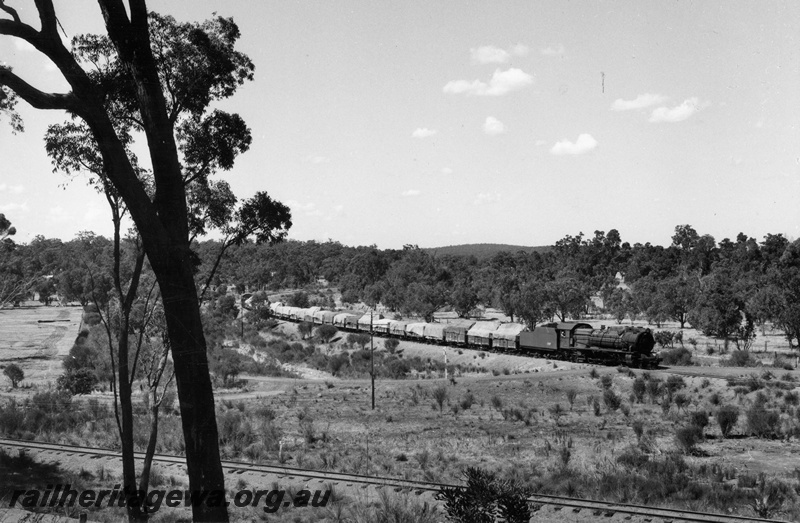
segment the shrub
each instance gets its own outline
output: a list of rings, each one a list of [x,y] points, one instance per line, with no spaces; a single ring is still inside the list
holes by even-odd
[[[662,351],[660,354],[663,363],[667,365],[673,365],[688,366],[693,364],[692,359],[692,353],[687,349],[683,347],[679,347],[666,351]]]
[[[564,414],[564,410],[559,403],[552,405],[548,409],[556,424],[556,425],[560,425],[559,424],[560,417]]]
[[[720,361],[720,365],[724,366],[739,367],[746,367],[755,366],[756,362],[749,352],[740,350],[736,350],[731,353],[730,358]]]
[[[597,398],[593,398],[592,402],[592,406],[593,410],[595,416],[601,416],[601,413],[600,404]]]
[[[703,410],[699,410],[701,411],[696,411],[691,414],[690,421],[691,425],[698,427],[702,430],[709,424],[709,418],[707,412]]]
[[[640,404],[643,400],[644,394],[645,394],[647,385],[644,379],[638,376],[633,382],[632,387],[632,391],[636,399]]]
[[[312,333],[313,327],[313,323],[307,321],[303,321],[298,324],[298,330],[301,335],[302,339],[304,339]]]
[[[474,403],[475,403],[475,399],[474,395],[470,392],[466,392],[462,398],[459,404],[462,410],[469,410]]]
[[[666,389],[669,394],[673,393],[680,389],[685,388],[686,385],[684,380],[682,377],[675,375],[670,375],[666,382]]]
[[[293,307],[308,308],[310,304],[309,297],[307,293],[303,291],[297,291],[290,296],[288,300],[288,305]]]
[[[795,406],[800,402],[800,397],[795,391],[791,391],[786,393],[784,397],[784,401],[786,405],[790,405]]]
[[[349,360],[347,353],[341,353],[328,358],[328,368],[332,375],[336,376],[338,374],[342,367],[347,365]]]
[[[656,342],[664,348],[668,347],[672,347],[675,334],[670,331],[656,331],[653,336]]]
[[[95,374],[91,369],[86,368],[82,368],[72,371],[68,371],[57,378],[57,389],[69,391],[72,395],[83,394],[90,394],[97,384],[98,380]]]
[[[598,378],[599,374],[595,368],[592,368],[589,374],[589,377],[594,379]]]
[[[384,346],[389,353],[393,355],[400,343],[400,341],[395,338],[389,338],[384,340]]]
[[[572,410],[574,405],[574,403],[577,397],[577,392],[575,389],[569,388],[571,389],[567,389],[566,394],[567,401],[568,401],[570,406],[570,410]]]
[[[610,389],[613,383],[613,379],[611,375],[607,374],[604,374],[600,379],[600,384],[602,388],[607,390]]]
[[[619,409],[621,405],[621,399],[614,391],[607,387],[603,394],[603,400],[607,408],[608,409],[613,412]]]
[[[17,388],[18,384],[24,379],[24,371],[17,364],[11,363],[3,370],[3,374],[10,380],[12,384],[12,388]]]
[[[443,487],[436,496],[437,500],[444,502],[444,509],[450,521],[495,521],[495,516],[510,523],[527,522],[531,519],[531,508],[527,499],[533,491],[511,480],[502,481],[497,479],[494,473],[471,467],[464,471],[467,487]]]
[[[737,407],[728,405],[730,406],[723,406],[718,409],[715,415],[716,420],[720,428],[723,437],[727,438],[737,423],[739,415],[739,411]]]
[[[748,409],[746,416],[747,427],[749,432],[754,435],[761,438],[767,438],[775,436],[778,430],[780,418],[778,413],[774,411],[765,409],[763,402],[756,401],[750,409]]]
[[[406,360],[396,359],[391,361],[386,365],[386,369],[389,375],[393,379],[404,379],[410,371],[410,364]]]
[[[490,401],[493,408],[494,408],[499,412],[502,410],[503,406],[503,402],[501,398],[497,395],[493,395]]]
[[[644,422],[640,419],[636,419],[631,423],[631,427],[633,430],[637,438],[637,442],[641,443],[642,438],[644,434]]]
[[[316,328],[316,335],[325,343],[329,343],[338,332],[338,329],[332,325],[321,325]]]
[[[662,396],[663,390],[662,383],[658,380],[652,379],[647,382],[647,393],[650,399],[651,403],[655,403],[658,397]]]
[[[448,397],[448,392],[446,386],[441,385],[432,390],[432,395],[441,412],[442,412],[444,403],[445,403]]]
[[[773,480],[768,482],[762,474],[759,478],[759,485],[751,502],[751,506],[756,514],[761,518],[770,518],[779,512],[785,502],[793,497],[791,487],[785,483],[779,480]]]
[[[702,428],[693,425],[677,429],[675,439],[678,446],[685,454],[689,454],[693,453],[697,445],[702,438]]]

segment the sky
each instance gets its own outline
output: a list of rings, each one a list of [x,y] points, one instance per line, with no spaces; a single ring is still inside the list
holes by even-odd
[[[420,1],[150,0],[147,7],[183,21],[201,21],[216,14],[234,18],[242,33],[239,48],[255,62],[255,79],[219,107],[241,114],[252,130],[253,144],[232,170],[221,174],[241,199],[263,190],[292,208],[293,224],[289,238],[397,248],[407,244],[431,247],[469,243],[550,245],[567,235],[617,229],[624,241],[668,245],[676,225],[687,224],[719,241],[743,233],[761,240],[768,233],[800,238],[800,32],[800,2],[586,1]],[[17,241],[26,242],[38,235],[71,239],[80,231],[111,234],[110,213],[103,197],[87,187],[85,178],[55,174],[42,146],[46,126],[66,119],[63,113],[37,111],[20,103],[27,131],[14,135],[5,121],[0,122],[0,211],[18,228]],[[62,92],[68,88],[56,69],[31,48],[8,37],[0,37],[0,61],[41,89]],[[104,30],[95,0],[55,0],[56,9],[67,36]],[[7,0],[34,24],[31,1]]]

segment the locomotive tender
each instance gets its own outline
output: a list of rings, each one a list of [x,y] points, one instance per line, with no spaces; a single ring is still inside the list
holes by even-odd
[[[385,337],[393,337],[427,343],[491,350],[571,361],[645,368],[656,368],[661,358],[652,353],[656,342],[650,329],[639,327],[614,327],[595,329],[588,323],[574,321],[551,323],[538,326],[531,330],[518,323],[501,323],[497,321],[479,321],[459,319],[449,323],[406,322],[384,319],[377,314],[327,311],[317,307],[306,308],[289,307],[278,302],[270,304],[271,313],[277,318],[297,322],[306,321],[317,325],[330,324],[344,331],[357,332],[368,332]]]

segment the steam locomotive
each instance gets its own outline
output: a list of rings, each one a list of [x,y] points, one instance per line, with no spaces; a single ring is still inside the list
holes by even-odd
[[[650,329],[639,327],[614,327],[595,329],[590,324],[581,322],[560,322],[541,325],[531,330],[518,323],[508,322],[455,319],[448,323],[408,322],[386,319],[375,313],[336,312],[324,310],[319,307],[303,308],[285,306],[278,301],[269,305],[273,316],[277,318],[297,322],[303,321],[319,325],[333,325],[341,330],[351,332],[368,332],[385,337],[394,337],[412,341],[544,357],[569,361],[646,368],[656,368],[661,358],[652,353],[656,342]]]

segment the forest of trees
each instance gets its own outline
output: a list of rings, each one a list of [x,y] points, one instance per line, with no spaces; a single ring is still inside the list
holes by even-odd
[[[784,331],[794,347],[800,333],[800,241],[790,242],[781,234],[768,234],[761,242],[740,232],[734,241],[726,238],[719,242],[687,225],[676,226],[671,246],[624,243],[616,230],[596,231],[593,237],[567,235],[546,252],[501,252],[483,261],[471,256],[433,255],[410,244],[399,250],[344,246],[337,242],[287,241],[273,245],[261,245],[250,242],[229,246],[210,281],[211,288],[234,284],[240,289],[272,291],[310,287],[321,277],[340,289],[343,302],[384,306],[403,315],[431,318],[434,312],[446,308],[464,316],[472,314],[481,306],[498,308],[517,321],[532,325],[553,319],[581,318],[593,311],[591,296],[602,297],[602,311],[621,322],[639,317],[659,326],[668,320],[697,328],[708,335],[728,340],[747,349],[758,327],[768,323]],[[69,242],[38,237],[28,244],[6,249],[0,270],[19,279],[47,275],[28,287],[27,294],[37,292],[45,302],[53,293],[68,301],[90,303],[92,290],[111,288],[111,282],[91,275],[88,269],[110,261],[112,243],[109,239],[83,232]],[[199,259],[195,277],[199,288],[207,282],[223,244],[217,240],[193,244]],[[614,277],[623,274],[625,286]]]

